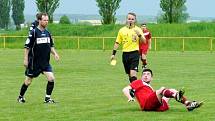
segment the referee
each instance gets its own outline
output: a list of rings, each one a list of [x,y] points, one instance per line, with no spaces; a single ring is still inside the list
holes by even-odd
[[[145,42],[145,38],[143,33],[141,29],[135,25],[136,21],[136,14],[134,13],[128,13],[126,23],[127,25],[121,28],[118,33],[116,41],[114,45],[113,51],[111,56],[111,60],[115,59],[115,55],[118,48],[120,44],[122,45],[122,49],[123,53],[122,56],[122,60],[126,74],[128,75],[130,83],[135,80],[137,79],[137,74],[139,62],[139,42]]]
[[[25,103],[25,100],[24,95],[27,90],[33,79],[37,77],[42,73],[45,75],[48,81],[46,89],[45,103],[54,103],[54,99],[51,99],[51,94],[54,87],[54,79],[55,79],[54,75],[52,71],[52,68],[49,62],[50,60],[50,54],[51,52],[54,56],[55,60],[59,61],[59,56],[55,50],[54,48],[54,44],[52,38],[50,34],[46,29],[46,27],[48,24],[48,15],[45,13],[40,13],[38,16],[39,25],[34,29],[30,32],[28,39],[26,40],[24,52],[24,65],[26,69],[25,73],[26,77],[22,86],[21,85],[20,93],[17,100],[20,103]]]

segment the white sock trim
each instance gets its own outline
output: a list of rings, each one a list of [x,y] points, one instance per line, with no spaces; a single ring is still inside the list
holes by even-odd
[[[52,96],[50,95],[46,95],[46,97],[50,98]]]

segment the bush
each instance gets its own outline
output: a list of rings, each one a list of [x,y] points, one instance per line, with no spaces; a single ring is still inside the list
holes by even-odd
[[[60,22],[58,23],[63,24],[70,24],[71,23],[69,18],[65,15],[64,15],[60,18]]]

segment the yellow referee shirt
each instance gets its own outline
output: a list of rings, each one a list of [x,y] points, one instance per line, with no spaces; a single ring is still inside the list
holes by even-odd
[[[130,29],[126,26],[124,27],[123,27],[119,30],[116,41],[117,43],[122,44],[122,51],[125,52],[130,52],[134,51],[139,50],[139,38],[137,34],[136,34],[134,30],[138,30],[143,37],[144,35],[141,29],[142,28],[140,28],[136,26]]]

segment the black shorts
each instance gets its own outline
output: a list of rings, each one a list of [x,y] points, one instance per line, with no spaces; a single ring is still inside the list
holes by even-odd
[[[40,67],[34,67],[33,69],[31,68],[26,68],[25,73],[26,76],[33,78],[38,77],[40,74],[41,73],[45,72],[43,71],[48,72],[52,72],[52,68],[50,64],[42,68]]]
[[[122,59],[124,67],[126,74],[130,74],[130,70],[133,70],[138,71],[139,60],[139,56],[140,56],[138,51],[134,51],[130,52],[123,52],[122,57]]]

